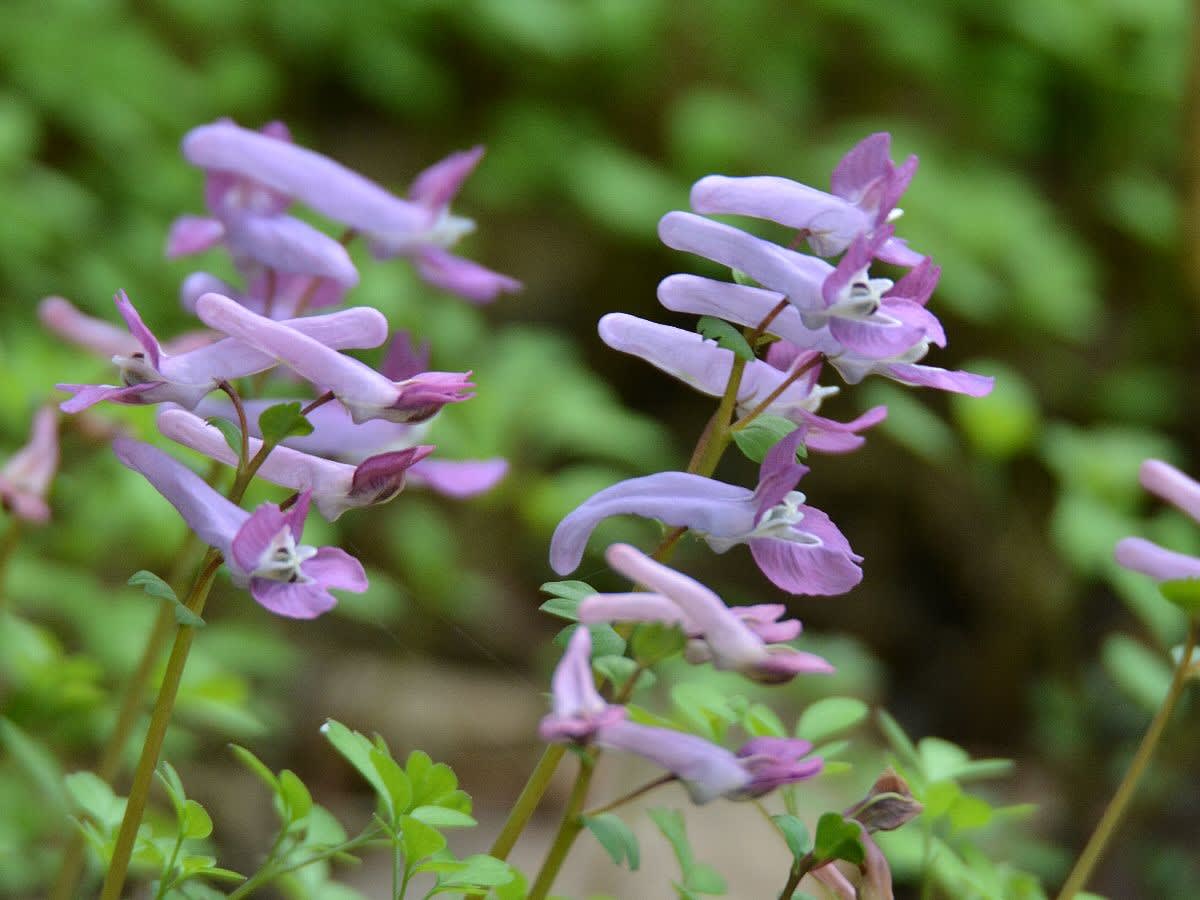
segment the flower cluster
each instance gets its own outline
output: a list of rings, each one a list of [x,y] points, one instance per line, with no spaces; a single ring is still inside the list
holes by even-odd
[[[377,348],[389,341],[389,323],[379,311],[368,307],[337,308],[360,277],[345,245],[360,234],[376,258],[409,258],[425,281],[477,303],[520,288],[519,283],[448,251],[474,224],[450,211],[451,200],[482,157],[482,147],[454,154],[419,174],[404,199],[318,153],[296,146],[280,122],[253,131],[222,121],[194,129],[183,140],[184,157],[204,171],[206,216],[182,216],[171,227],[165,251],[171,258],[219,247],[226,249],[245,283],[233,286],[202,270],[186,277],[180,292],[184,307],[207,327],[162,343],[123,290],[114,299],[126,330],[87,315],[60,296],[44,299],[39,312],[45,326],[65,340],[110,358],[117,369],[116,384],[59,384],[71,396],[60,405],[66,413],[79,413],[103,402],[160,405],[157,423],[162,436],[237,470],[231,498],[226,498],[180,462],[150,445],[121,436],[113,444],[120,462],[143,475],[179,512],[199,538],[220,553],[235,580],[266,608],[285,617],[312,618],[335,605],[329,589],[363,591],[367,580],[359,562],[335,547],[315,549],[299,543],[310,503],[330,521],[355,508],[387,502],[412,482],[458,498],[489,490],[508,470],[505,460],[452,461],[436,459],[424,440],[429,423],[445,407],[471,398],[470,372],[429,371],[429,346],[414,349],[407,334],[397,333],[379,370],[341,352]],[[0,475],[3,502],[25,518],[46,518],[43,496],[57,456],[45,447],[53,440],[55,413],[45,411],[37,420],[34,446],[15,457]],[[282,403],[241,396],[248,384],[259,389],[279,366],[314,387],[281,417],[270,413]],[[254,475],[296,492],[288,501],[245,512],[236,503]],[[347,227],[339,239],[328,235],[288,212],[297,201]]]
[[[731,268],[732,283],[683,274],[669,276],[659,286],[658,297],[667,309],[712,318],[695,333],[616,312],[600,319],[599,337],[612,348],[638,357],[705,394],[722,399],[686,471],[661,472],[617,483],[593,495],[561,521],[552,538],[549,563],[562,576],[580,566],[591,534],[602,520],[615,515],[638,515],[674,528],[652,557],[626,544],[611,545],[605,555],[610,567],[639,586],[633,592],[585,596],[577,607],[578,626],[552,679],[553,710],[540,724],[543,740],[630,752],[648,758],[685,786],[694,802],[752,798],[820,773],[823,763],[806,740],[757,736],[732,751],[696,735],[639,721],[622,703],[609,703],[597,690],[590,657],[590,628],[611,623],[626,628],[656,624],[681,632],[684,658],[770,685],[834,670],[826,660],[791,646],[802,627],[779,603],[729,607],[711,589],[660,562],[685,532],[697,537],[719,554],[745,543],[762,572],[777,587],[792,594],[839,595],[862,580],[861,560],[837,526],[796,488],[809,469],[796,458],[805,451],[848,453],[864,445],[863,432],[883,419],[887,410],[877,407],[846,423],[822,415],[821,403],[839,389],[818,384],[826,362],[850,385],[874,373],[902,383],[978,395],[991,391],[991,378],[920,364],[932,345],[945,346],[945,330],[927,306],[939,276],[938,267],[895,236],[896,205],[916,170],[915,156],[898,166],[890,160],[890,136],[876,133],[851,150],[833,172],[831,193],[776,177],[704,177],[691,189],[692,212],[669,212],[658,229],[664,243]],[[725,447],[744,429],[768,424],[775,441],[760,457],[759,481],[752,489],[712,478]],[[788,248],[710,218],[707,214],[750,216],[800,231]],[[863,830],[871,877],[890,891],[888,867]],[[896,281],[870,274],[875,259],[908,270]],[[852,888],[835,868],[823,866],[818,876],[839,890]],[[812,254],[794,249],[805,240]]]

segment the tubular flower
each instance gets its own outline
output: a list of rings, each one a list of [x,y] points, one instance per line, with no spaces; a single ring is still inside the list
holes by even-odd
[[[281,323],[256,315],[230,299],[217,294],[206,294],[197,300],[197,313],[206,324],[246,343],[282,362],[302,377],[332,392],[347,410],[355,424],[378,418],[393,422],[420,422],[433,416],[447,404],[470,399],[470,373],[427,372],[394,382],[363,363],[339,353],[317,340]]]
[[[309,311],[341,305],[348,287],[328,278],[284,273],[272,273],[270,277],[258,276],[250,278],[247,290],[243,292],[217,276],[202,271],[192,273],[182,280],[180,291],[181,307],[194,315],[196,300],[205,293],[218,293],[233,299],[255,312],[277,320],[297,318]]]
[[[709,214],[733,214],[765,219],[800,230],[817,256],[830,257],[842,253],[858,237],[875,233],[901,214],[895,206],[914,176],[918,161],[912,154],[898,168],[890,159],[890,134],[877,132],[860,141],[841,160],[832,173],[831,194],[781,177],[759,176],[734,178],[714,175],[703,178],[691,188],[691,206],[697,212]],[[887,262],[907,267],[917,264],[923,257],[908,248],[903,241],[890,236],[876,250],[875,256]]]
[[[238,267],[247,278],[260,276],[267,271],[325,278],[346,287],[358,284],[358,274],[344,246],[307,223],[285,213],[293,200],[287,191],[280,191],[234,172],[205,166],[206,171],[205,198],[210,217],[182,216],[175,220],[168,236],[166,255],[170,258],[201,252],[224,242]],[[287,127],[277,122],[269,124],[255,136],[261,141],[284,147],[292,147]]]
[[[794,638],[802,628],[798,620],[777,621],[785,609],[780,605],[749,607],[742,610],[727,607],[717,595],[695,580],[657,562],[628,544],[612,544],[605,553],[610,566],[636,583],[648,586],[654,593],[598,594],[584,599],[579,608],[579,620],[586,624],[605,622],[658,622],[679,626],[690,639],[687,656],[691,662],[711,661],[716,669],[737,671],[755,680],[770,683],[783,683],[802,673],[831,673],[834,667],[820,657],[775,642]]]
[[[561,521],[553,536],[550,551],[550,566],[562,576],[576,569],[582,559],[588,537],[600,521],[613,515],[633,514],[694,530],[719,554],[740,543],[747,543],[760,569],[775,585],[791,593],[833,595],[844,593],[861,581],[860,557],[852,551],[844,536],[823,512],[804,504],[804,495],[793,489],[808,468],[795,462],[795,453],[803,437],[801,428],[778,442],[768,453],[761,466],[759,484],[755,491],[689,473],[665,472],[621,482],[595,494]]]
[[[300,543],[312,493],[304,491],[294,506],[286,512],[266,502],[250,514],[220,495],[186,466],[151,445],[121,437],[112,443],[118,459],[129,468],[142,474],[176,509],[201,540],[221,552],[236,584],[246,587],[257,602],[274,613],[291,618],[315,618],[337,604],[329,589],[363,592],[367,587],[365,572],[358,560],[336,547],[315,548]]]
[[[976,396],[988,395],[994,385],[991,377],[918,364],[942,332],[926,336],[904,353],[889,359],[870,359],[847,349],[824,327],[814,330],[805,326],[798,311],[790,306],[775,316],[768,330],[801,350],[822,353],[847,383],[857,384],[870,374],[878,374],[908,385],[928,387]],[[778,292],[690,275],[671,275],[660,283],[657,296],[664,307],[673,311],[714,316],[752,328],[764,320],[785,297]],[[905,289],[914,302],[923,303],[929,296],[925,293],[932,270],[919,266],[899,281],[893,290],[898,290],[911,278]]]
[[[609,705],[597,691],[591,665],[591,636],[587,627],[577,627],[573,633],[566,649],[552,677],[552,712],[544,717],[539,727],[539,733],[546,742],[588,743],[601,726],[623,720],[626,715],[625,707]]]
[[[1169,550],[1140,537],[1127,537],[1118,542],[1115,549],[1116,561],[1124,567],[1148,575],[1158,581],[1166,581],[1188,578],[1200,578],[1200,558]],[[1145,489],[1168,502],[1200,523],[1200,484],[1173,466],[1161,460],[1148,459],[1140,467],[1140,482]]]
[[[819,355],[810,352],[805,359],[789,359],[786,365],[777,364],[782,357],[769,354],[766,361],[752,360],[745,365],[736,400],[737,413],[744,416],[772,394],[789,378],[791,369],[807,368],[805,374],[789,383],[763,412],[783,417],[805,427],[805,443],[809,450],[832,453],[848,452],[862,445],[864,440],[858,432],[875,425],[887,415],[885,407],[875,407],[851,422],[841,423],[816,414],[823,400],[839,390],[835,387],[819,387],[816,383],[820,373]],[[610,347],[639,357],[705,394],[719,398],[724,393],[735,355],[695,333],[620,313],[610,313],[599,321],[599,335]]]
[[[29,442],[13,454],[0,469],[0,505],[17,518],[40,524],[50,520],[50,511],[46,498],[58,466],[60,455],[57,427],[58,415],[53,407],[43,406],[35,413]]]
[[[256,473],[265,480],[298,491],[309,491],[321,515],[332,522],[348,509],[389,502],[404,489],[409,468],[431,453],[435,447],[425,445],[374,455],[355,466],[318,457],[282,446],[273,449]],[[168,438],[230,466],[238,465],[238,458],[220,431],[199,417],[181,409],[164,409],[157,417],[158,428]],[[262,446],[262,441],[248,436],[249,455],[254,456]]]
[[[190,162],[207,170],[240,177],[266,191],[297,199],[319,212],[363,234],[376,257],[406,256],[412,258],[422,279],[478,303],[521,288],[519,282],[449,253],[447,249],[475,228],[473,221],[451,214],[448,205],[483,154],[481,146],[452,155],[417,175],[407,200],[396,197],[376,183],[311,150],[222,121],[193,129],[183,140],[183,154]]]
[[[130,356],[142,349],[136,337],[127,330],[123,330],[107,321],[86,314],[65,298],[57,296],[47,296],[39,302],[37,311],[39,319],[45,328],[61,338],[104,357]],[[214,343],[220,336],[206,330],[195,330],[163,343],[162,350],[169,354],[181,354]]]
[[[115,298],[116,305],[140,349],[130,353],[113,355],[112,362],[120,368],[121,386],[104,385],[58,384],[58,388],[72,394],[60,407],[64,412],[75,413],[103,401],[137,404],[173,402],[190,409],[215,388],[220,380],[231,380],[272,368],[277,362],[273,356],[238,340],[225,339],[176,355],[168,354],[144,323],[123,290]],[[360,307],[329,314],[293,320],[278,327],[305,333],[307,340],[348,348],[368,348],[378,346],[387,338],[387,321],[376,309]]]

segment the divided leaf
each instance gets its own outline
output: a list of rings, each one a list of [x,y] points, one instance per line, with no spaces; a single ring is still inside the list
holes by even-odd
[[[306,436],[312,433],[313,427],[306,417],[301,414],[302,405],[300,401],[292,401],[268,407],[261,413],[258,422],[263,441],[267,444],[274,445],[294,436]]]
[[[636,871],[640,863],[640,852],[637,838],[625,823],[613,813],[604,813],[593,817],[582,817],[585,827],[592,833],[607,852],[615,864],[620,865],[624,862],[628,862],[628,868],[632,871]]]
[[[731,351],[734,355],[747,361],[753,360],[755,355],[742,333],[733,325],[721,319],[709,316],[703,316],[698,320],[696,328],[697,332],[707,339],[714,340],[719,347]]]

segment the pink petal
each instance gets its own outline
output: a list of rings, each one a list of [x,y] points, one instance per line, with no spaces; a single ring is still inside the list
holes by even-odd
[[[257,577],[250,580],[250,591],[254,599],[267,610],[284,617],[298,619],[312,619],[332,609],[337,601],[320,583],[282,582]]]
[[[219,244],[225,236],[225,226],[215,218],[185,215],[177,218],[170,227],[166,245],[165,254],[168,260],[205,251]]]
[[[481,144],[468,150],[456,152],[427,168],[417,175],[408,192],[408,199],[434,210],[444,209],[458,192],[462,184],[475,168],[483,156],[485,149]]]
[[[414,263],[422,279],[438,288],[478,303],[493,302],[501,293],[513,293],[521,290],[523,286],[521,282],[491,270],[467,259],[454,255],[439,247],[428,245],[420,248],[415,255]]]

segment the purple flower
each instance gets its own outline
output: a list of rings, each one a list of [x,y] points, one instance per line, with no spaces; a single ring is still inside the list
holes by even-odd
[[[275,357],[238,340],[221,340],[174,356],[165,352],[122,290],[115,297],[116,305],[140,349],[128,354],[116,354],[111,358],[120,371],[122,385],[57,384],[58,388],[72,394],[60,407],[64,412],[75,413],[103,401],[137,404],[173,402],[192,409],[223,380],[231,380],[269,369],[276,365]],[[346,348],[368,348],[378,346],[387,338],[387,321],[376,309],[360,307],[329,314],[293,320],[278,327],[304,334],[308,340]]]
[[[1124,567],[1148,575],[1158,581],[1166,581],[1188,578],[1200,578],[1200,558],[1169,550],[1140,537],[1128,537],[1118,542],[1115,549],[1116,561]],[[1144,488],[1170,503],[1195,520],[1200,523],[1200,484],[1173,466],[1161,460],[1145,460],[1140,469],[1140,481]]]
[[[610,566],[637,584],[645,585],[655,593],[597,594],[584,599],[578,610],[579,620],[587,625],[603,622],[659,622],[680,627],[690,639],[687,655],[690,662],[711,661],[716,669],[737,671],[762,683],[783,683],[802,673],[831,673],[834,667],[820,657],[776,642],[793,639],[802,628],[798,620],[777,621],[784,611],[782,604],[729,609],[716,594],[695,580],[657,562],[628,544],[613,544],[605,553]]]
[[[185,310],[194,315],[196,300],[205,293],[218,293],[233,299],[255,312],[277,320],[297,318],[309,311],[341,305],[347,288],[333,279],[283,273],[251,277],[247,291],[240,291],[224,280],[206,272],[195,272],[185,277],[180,288],[180,301]]]
[[[365,572],[358,560],[336,547],[314,548],[300,543],[311,496],[309,491],[302,493],[294,506],[284,513],[278,506],[264,502],[251,514],[220,495],[183,464],[153,446],[126,438],[114,440],[113,449],[121,463],[143,475],[176,509],[201,540],[221,552],[236,584],[248,587],[255,600],[270,611],[289,618],[314,618],[337,604],[329,589],[363,592],[367,587]]]
[[[282,445],[305,453],[356,465],[372,457],[410,449],[423,441],[429,430],[426,422],[410,424],[374,419],[356,425],[343,405],[335,401],[316,408],[306,416],[313,427],[312,434],[288,438]],[[409,486],[426,487],[440,494],[458,499],[469,498],[490,490],[504,478],[508,470],[508,462],[502,458],[479,460],[453,460],[421,458],[406,471]],[[206,398],[194,411],[203,418],[221,417],[236,422],[233,405],[227,398]],[[257,425],[258,417],[267,406],[280,402],[276,400],[243,401],[251,434],[261,438]]]
[[[404,489],[409,468],[431,453],[435,447],[426,445],[374,455],[355,466],[322,458],[282,446],[273,449],[256,473],[265,480],[298,491],[309,491],[321,515],[332,522],[348,509],[388,502]],[[237,466],[238,458],[220,431],[192,413],[177,408],[162,410],[156,418],[160,431],[170,439],[230,466]],[[249,451],[252,457],[261,449],[262,441],[248,436]]]
[[[630,514],[657,519],[669,525],[686,527],[698,533],[719,554],[740,543],[747,543],[760,569],[775,585],[791,593],[833,595],[846,592],[861,580],[860,557],[854,553],[843,535],[823,512],[804,504],[804,495],[793,489],[808,468],[795,462],[795,452],[803,436],[801,428],[775,444],[761,465],[759,485],[755,491],[689,473],[665,472],[621,482],[594,495],[561,521],[552,538],[549,562],[560,576],[575,570],[581,561],[588,537],[600,521],[613,515]]]
[[[785,388],[763,412],[789,419],[805,427],[805,444],[811,450],[834,453],[848,452],[862,445],[864,439],[857,433],[881,421],[886,415],[885,407],[876,407],[851,422],[842,423],[815,414],[824,398],[838,392],[838,388],[822,388],[816,384],[821,366],[814,363],[816,353],[809,353],[807,359],[790,359],[788,365],[773,365],[780,357],[769,355],[767,361],[753,360],[745,365],[736,401],[738,415],[745,415],[773,393],[789,376],[789,367],[809,366],[808,371]],[[734,358],[734,354],[695,333],[620,313],[610,313],[599,320],[599,335],[610,347],[639,357],[703,393],[717,397],[724,393]]]
[[[47,296],[38,303],[38,316],[44,327],[58,336],[76,345],[108,358],[115,356],[130,356],[142,349],[136,337],[127,330],[123,330],[106,321],[86,314],[63,297]],[[169,354],[180,354],[214,343],[220,336],[206,330],[196,330],[184,334],[164,343],[162,349]]]
[[[971,373],[915,364],[927,354],[934,335],[924,338],[904,353],[890,359],[870,359],[847,349],[832,336],[828,327],[813,330],[806,327],[797,309],[789,306],[776,316],[768,330],[801,350],[822,353],[848,384],[857,384],[870,374],[878,374],[909,385],[930,387],[975,396],[984,396],[991,391],[994,379]],[[664,307],[673,311],[714,316],[755,328],[785,297],[778,292],[708,279],[697,276],[680,274],[667,277],[659,284],[658,297]],[[925,286],[915,281],[928,279],[932,271],[919,266],[897,283],[893,290],[899,290],[910,278],[909,285],[902,288],[918,303]]]
[[[35,413],[29,442],[13,454],[0,469],[0,505],[19,519],[40,524],[50,520],[50,510],[45,500],[60,459],[57,426],[58,414],[53,407],[43,406]]]
[[[829,336],[841,347],[871,359],[889,358],[904,353],[923,340],[944,343],[944,334],[937,319],[923,307],[928,294],[919,299],[899,293],[888,279],[870,279],[867,269],[873,254],[891,233],[888,225],[872,236],[856,238],[836,268],[819,259],[789,250],[727,225],[685,212],[671,212],[664,216],[659,225],[660,238],[670,247],[695,253],[748,274],[766,288],[780,293],[799,311],[802,324],[810,331],[828,328]],[[923,273],[919,282],[923,288],[929,278]],[[915,286],[917,282],[905,280],[902,284]]]
[[[698,736],[623,720],[599,727],[594,737],[595,743],[602,747],[630,752],[648,759],[677,776],[695,803],[702,804],[721,796],[734,800],[753,799],[784,785],[811,778],[820,772],[823,762],[819,757],[801,759],[812,747],[805,741],[777,738],[758,738],[749,742],[735,754]]]
[[[413,183],[408,200],[402,200],[366,178],[317,153],[223,121],[193,129],[183,140],[183,153],[190,162],[205,169],[238,176],[266,191],[299,199],[317,211],[364,234],[376,257],[406,256],[412,258],[421,276],[432,284],[478,302],[494,300],[500,293],[518,290],[521,283],[449,253],[447,249],[475,227],[473,221],[450,214],[449,205],[464,180],[476,166],[484,150],[480,147],[454,154],[421,173]]]
[[[831,177],[832,194],[781,177],[761,176],[735,178],[712,175],[699,180],[692,188],[691,205],[696,212],[712,214],[735,214],[767,219],[802,231],[814,253],[827,258],[841,253],[858,237],[872,234],[900,215],[896,205],[915,173],[918,158],[913,154],[899,168],[890,160],[890,134],[877,132],[862,140],[841,159]],[[884,261],[908,267],[916,264],[923,258],[891,235],[874,254]]]
[[[197,314],[208,325],[246,343],[284,363],[304,378],[333,393],[358,424],[377,417],[391,422],[419,422],[434,416],[444,405],[469,399],[470,373],[426,372],[395,382],[359,361],[344,355],[291,327],[254,314],[232,300],[217,294],[207,294],[197,300]]]
[[[566,649],[552,677],[552,712],[543,718],[538,731],[546,742],[562,742],[587,743],[601,726],[625,719],[626,712],[623,707],[609,705],[597,691],[591,665],[591,637],[587,627],[577,627],[573,633]]]
[[[223,242],[228,247],[238,268],[248,278],[260,277],[266,271],[327,278],[347,288],[357,283],[359,275],[343,245],[306,223],[285,213],[291,202],[291,195],[230,171],[206,167],[205,201],[211,217],[182,216],[173,223],[167,240],[166,255],[171,258],[201,252]],[[258,140],[283,147],[292,147],[290,135],[283,123],[271,123],[255,136]]]

